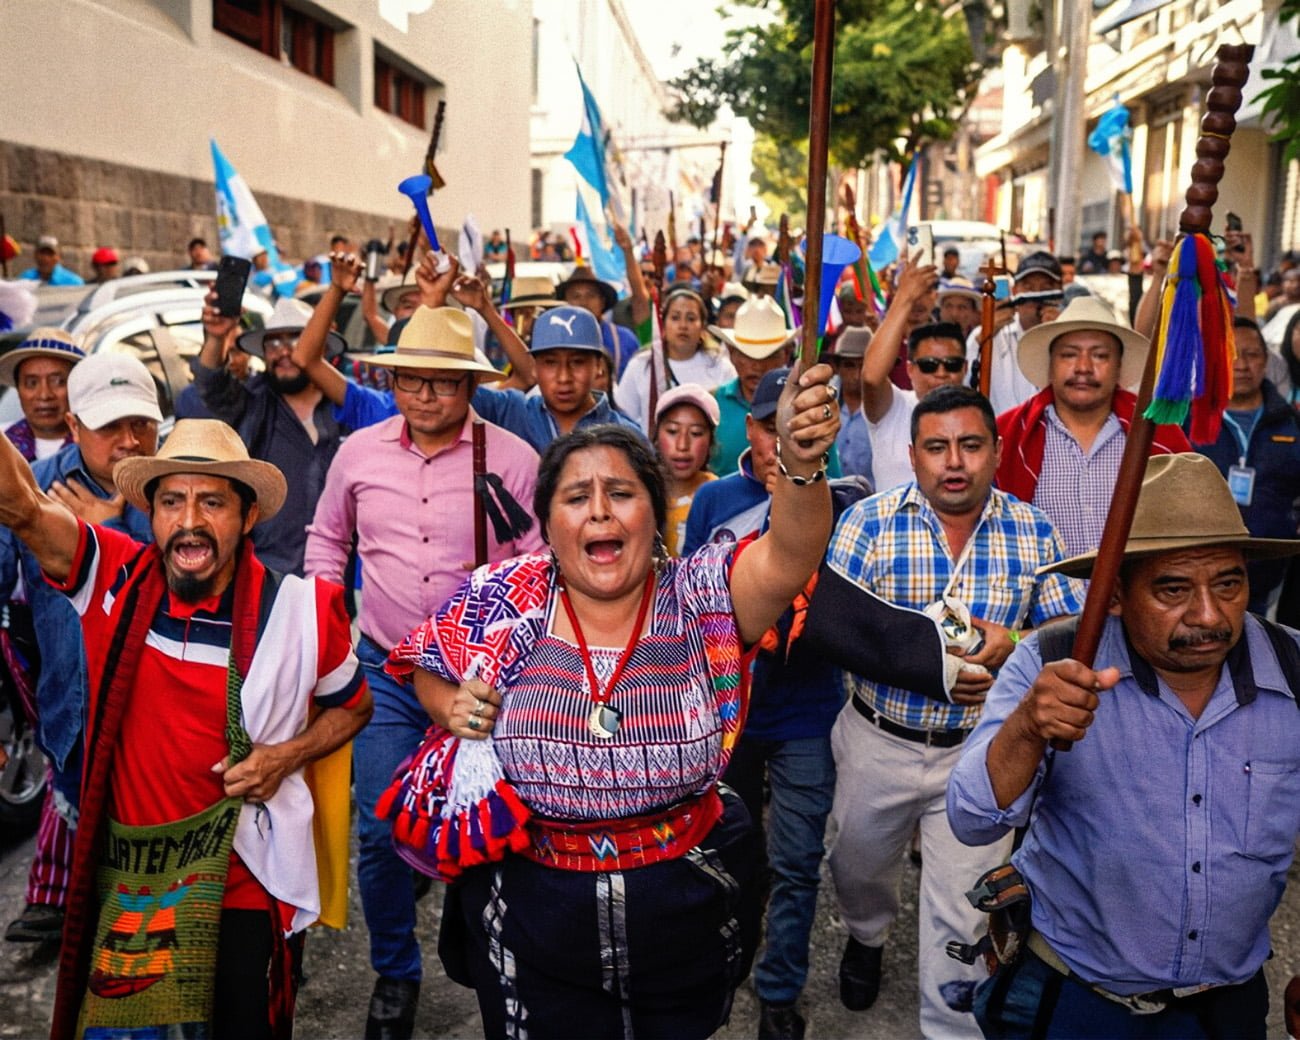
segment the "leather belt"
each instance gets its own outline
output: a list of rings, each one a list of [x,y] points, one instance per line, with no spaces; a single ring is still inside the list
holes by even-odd
[[[1025,943],[1028,949],[1054,971],[1069,978],[1100,996],[1127,1009],[1134,1015],[1147,1015],[1160,1013],[1179,1000],[1216,987],[1212,985],[1162,989],[1139,994],[1125,995],[1116,994],[1099,985],[1087,982],[1071,970],[1037,930],[1031,930]]]
[[[951,748],[961,745],[969,734],[970,730],[959,729],[941,730],[922,730],[903,726],[882,715],[854,695],[851,699],[852,705],[860,715],[883,731],[907,741],[937,748]]]

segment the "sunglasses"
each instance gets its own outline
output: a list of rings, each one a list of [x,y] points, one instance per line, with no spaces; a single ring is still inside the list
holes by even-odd
[[[951,356],[943,358],[928,357],[914,360],[913,364],[923,373],[927,375],[932,375],[938,372],[941,366],[946,373],[955,374],[960,372],[966,367],[966,359],[958,356]]]

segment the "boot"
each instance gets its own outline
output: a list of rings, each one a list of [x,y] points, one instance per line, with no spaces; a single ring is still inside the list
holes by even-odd
[[[376,980],[370,1001],[365,1031],[365,1040],[412,1040],[420,986],[420,981],[380,977]]]

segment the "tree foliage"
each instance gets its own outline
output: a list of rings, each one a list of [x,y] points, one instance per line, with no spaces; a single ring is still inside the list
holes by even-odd
[[[806,219],[808,156],[806,139],[783,147],[767,134],[756,134],[752,151],[752,181],[758,194],[772,213],[787,213],[795,226],[802,225]]]
[[[852,168],[879,150],[895,160],[926,142],[950,138],[979,78],[963,18],[945,16],[938,0],[839,0],[837,11],[830,139],[830,162]],[[807,139],[813,8],[806,0],[732,0],[732,7],[763,8],[773,16],[770,22],[729,31],[724,57],[704,59],[669,84],[676,102],[670,116],[698,127],[708,127],[723,104],[750,121],[757,132],[786,147]]]
[[[1279,68],[1263,70],[1263,78],[1271,83],[1259,96],[1263,102],[1262,115],[1266,120],[1272,119],[1276,126],[1274,140],[1284,143],[1284,157],[1288,161],[1300,158],[1300,54],[1292,57]],[[1289,20],[1300,20],[1300,0],[1282,0],[1279,11],[1279,23]]]

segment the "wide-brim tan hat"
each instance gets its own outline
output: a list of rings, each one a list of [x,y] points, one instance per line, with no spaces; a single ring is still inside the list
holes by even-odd
[[[382,307],[391,314],[395,314],[403,296],[410,293],[420,294],[421,290],[417,282],[401,282],[383,289],[380,295],[380,302]]]
[[[799,331],[786,328],[785,315],[779,304],[769,296],[755,296],[745,301],[736,311],[734,327],[727,329],[712,324],[708,328],[710,333],[751,359],[758,360],[769,358],[791,342]]]
[[[64,330],[56,327],[39,327],[32,330],[17,347],[0,357],[0,385],[15,386],[17,366],[30,358],[41,357],[62,360],[74,365],[87,357],[76,338]]]
[[[280,470],[269,462],[250,458],[246,446],[234,429],[222,421],[213,419],[183,419],[178,421],[157,455],[149,457],[131,457],[119,461],[113,469],[113,482],[128,502],[143,512],[150,512],[151,505],[146,496],[146,488],[153,480],[175,474],[201,474],[219,476],[245,484],[254,492],[259,509],[259,521],[270,519],[281,509],[287,494],[286,480]]]
[[[555,298],[555,287],[551,279],[544,276],[524,276],[515,278],[511,286],[511,298],[500,305],[500,309],[507,310],[526,308],[541,308],[559,306],[561,302]]]
[[[1114,313],[1104,302],[1093,296],[1081,296],[1070,302],[1055,321],[1045,322],[1024,333],[1018,345],[1017,361],[1022,374],[1039,389],[1046,387],[1050,381],[1050,345],[1059,337],[1075,331],[1098,331],[1116,336],[1124,344],[1118,384],[1124,387],[1135,386],[1141,379],[1150,345],[1148,339],[1117,319]]]
[[[1214,463],[1206,456],[1191,452],[1156,456],[1149,459],[1124,554],[1126,559],[1191,548],[1238,548],[1249,559],[1279,558],[1300,554],[1300,540],[1251,538],[1227,483]],[[1041,569],[1038,574],[1056,573],[1083,578],[1090,577],[1097,555],[1095,550]]]
[[[472,322],[466,313],[454,307],[430,308],[422,305],[416,309],[401,332],[396,345],[385,348],[374,354],[356,357],[357,362],[389,368],[397,367],[470,371],[490,380],[506,379],[506,374],[479,361],[475,355]]]

